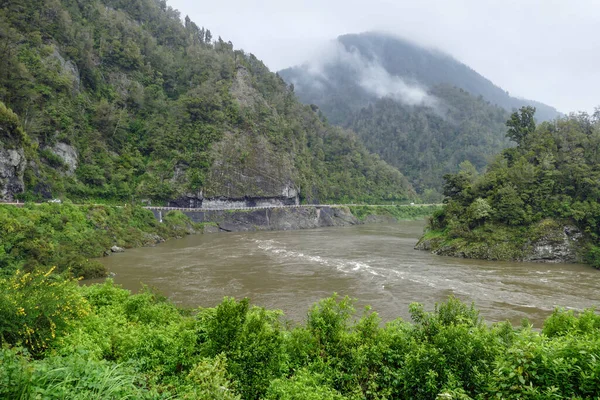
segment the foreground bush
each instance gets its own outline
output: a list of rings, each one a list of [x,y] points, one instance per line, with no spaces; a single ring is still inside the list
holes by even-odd
[[[281,313],[250,305],[248,301],[226,298],[218,307],[194,311],[178,309],[163,297],[147,289],[136,295],[115,286],[109,279],[103,284],[79,287],[76,282],[60,276],[30,275],[20,273],[2,282],[2,312],[0,316],[0,330],[3,334],[3,347],[0,352],[0,398],[100,398],[269,399],[273,400],[320,399],[340,400],[345,399],[547,399],[551,398],[594,399],[600,391],[600,316],[590,309],[580,314],[557,309],[539,333],[527,326],[515,328],[508,323],[488,325],[482,321],[476,309],[452,298],[427,312],[419,303],[410,306],[412,323],[398,319],[383,325],[376,314],[368,309],[358,317],[350,299],[333,296],[314,305],[308,312],[306,324],[294,326],[284,321]],[[48,302],[37,320],[31,313],[41,301]],[[18,307],[23,307],[32,319],[27,321]],[[13,297],[27,306],[11,306]],[[24,320],[33,332],[20,330]],[[33,347],[30,338],[38,338]]]
[[[10,278],[0,279],[0,343],[4,344],[25,346],[33,355],[41,354],[59,337],[64,334],[82,318],[89,314],[90,308],[74,281],[52,274],[53,268],[45,272],[38,271],[31,273],[25,273],[19,270]]]

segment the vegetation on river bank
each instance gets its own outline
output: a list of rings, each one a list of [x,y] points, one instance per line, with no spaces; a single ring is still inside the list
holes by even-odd
[[[134,295],[108,282],[82,287],[66,277],[42,272],[20,273],[0,282],[0,397],[27,399],[135,398],[140,399],[381,399],[402,398],[425,399],[486,399],[494,397],[507,399],[594,398],[600,391],[600,317],[591,310],[576,315],[571,311],[558,310],[547,319],[541,332],[535,332],[527,323],[515,329],[508,323],[485,325],[474,308],[452,298],[427,313],[419,303],[410,305],[412,323],[398,320],[382,325],[378,315],[367,309],[358,317],[349,299],[333,296],[314,305],[308,312],[305,324],[294,326],[286,322],[282,313],[253,306],[246,300],[225,299],[215,308],[182,311],[149,289]]]
[[[559,255],[555,261],[583,261],[600,268],[600,151],[600,110],[591,116],[584,113],[575,114],[536,126],[533,118],[535,109],[523,108],[507,122],[509,138],[517,143],[516,147],[504,150],[483,175],[478,176],[475,170],[467,165],[458,173],[446,175],[444,189],[446,206],[431,218],[421,245],[442,254],[491,259],[526,259],[544,248],[553,249],[560,245],[561,251],[549,251],[556,253],[565,252],[565,257]]]
[[[10,275],[17,269],[32,271],[40,267],[47,268],[55,266],[58,272],[70,270],[73,275],[88,278],[105,275],[105,268],[99,262],[89,259],[100,257],[113,246],[128,248],[154,244],[168,238],[181,236],[200,228],[179,211],[171,211],[163,217],[163,223],[158,222],[151,211],[138,207],[126,206],[122,207],[110,206],[59,204],[46,203],[44,204],[26,204],[22,207],[8,206],[0,206],[0,276]]]

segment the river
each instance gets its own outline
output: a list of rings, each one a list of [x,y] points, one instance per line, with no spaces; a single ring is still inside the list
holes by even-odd
[[[365,305],[370,305],[386,321],[400,317],[409,319],[408,306],[412,301],[422,303],[429,309],[452,294],[466,302],[473,301],[485,319],[491,322],[508,320],[517,325],[526,317],[538,328],[556,306],[579,310],[600,304],[600,293],[597,289],[600,278],[600,272],[588,266],[573,264],[548,264],[481,261],[436,256],[413,248],[424,227],[423,221],[409,221],[388,225],[377,224],[313,230],[192,235],[178,240],[171,240],[152,248],[133,249],[100,260],[115,276],[114,281],[127,289],[138,290],[142,283],[157,289],[177,304],[188,307],[207,307],[217,305],[224,296],[249,297],[252,303],[272,309],[282,309],[291,320],[302,321],[311,304],[336,292],[357,299],[356,308],[359,314]]]

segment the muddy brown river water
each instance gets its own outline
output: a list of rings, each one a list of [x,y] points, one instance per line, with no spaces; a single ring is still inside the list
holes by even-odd
[[[267,308],[283,310],[288,318],[301,322],[313,303],[336,292],[357,299],[357,310],[368,304],[386,321],[399,317],[408,319],[408,305],[412,302],[421,302],[429,309],[452,294],[467,302],[473,301],[487,322],[509,320],[516,324],[526,317],[538,328],[556,306],[579,310],[600,305],[600,272],[588,266],[573,264],[545,264],[479,261],[436,256],[413,248],[424,227],[422,220],[388,225],[370,225],[297,231],[234,233],[189,236],[179,240],[171,240],[156,247],[134,249],[99,260],[116,274],[114,281],[127,289],[138,290],[142,283],[154,287],[180,305],[189,307],[217,305],[224,296],[249,297],[253,303]]]

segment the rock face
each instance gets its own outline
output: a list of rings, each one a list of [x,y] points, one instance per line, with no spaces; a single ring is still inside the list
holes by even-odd
[[[583,237],[582,233],[576,226],[565,226],[560,230],[554,231],[533,242],[523,261],[557,263],[562,263],[575,262],[578,260],[577,253],[577,246]]]
[[[121,253],[125,251],[124,249],[115,245],[116,246],[112,246],[110,250],[112,251],[110,252],[117,253]]]
[[[293,162],[284,154],[280,152],[263,136],[246,134],[242,132],[226,134],[220,142],[214,144],[212,148],[212,158],[215,160],[207,177],[204,193],[205,198],[214,199],[244,199],[251,194],[255,198],[282,198],[295,199],[298,193],[295,183]]]
[[[297,172],[289,153],[283,145],[277,145],[270,141],[267,133],[248,128],[227,131],[219,142],[213,144],[211,148],[211,159],[214,160],[204,182],[203,197],[193,199],[186,195],[191,204],[197,204],[200,199],[203,208],[224,208],[247,207],[266,205],[275,206],[296,204],[299,192],[297,181]],[[267,110],[277,116],[277,111],[271,107],[253,85],[251,74],[243,67],[238,67],[235,78],[229,91],[241,109],[254,111]],[[187,203],[186,199],[177,199],[177,203]]]
[[[168,207],[189,208],[202,208],[207,210],[214,209],[237,209],[251,207],[275,207],[293,205],[299,205],[299,200],[298,193],[294,190],[289,190],[285,196],[258,198],[248,196],[241,198],[226,198],[222,197],[210,198],[203,198],[202,192],[195,194],[189,193],[174,200],[169,201]]]
[[[266,103],[257,91],[253,88],[249,82],[251,76],[248,70],[242,66],[238,66],[236,73],[236,77],[230,89],[231,94],[242,107],[253,107],[257,104],[266,105]]]
[[[26,161],[23,149],[4,149],[0,147],[0,201],[13,201],[15,195],[24,192],[24,187],[23,176],[26,165]]]
[[[52,60],[56,60],[61,68],[61,72],[72,80],[73,88],[73,93],[79,93],[81,81],[79,71],[76,65],[73,61],[65,59],[59,52],[57,48],[54,48],[54,50],[50,57]]]
[[[67,174],[71,176],[74,174],[76,169],[78,165],[78,155],[76,150],[71,146],[65,143],[59,142],[50,149],[53,153],[62,159],[67,168]]]
[[[216,211],[187,211],[183,212],[193,221],[198,223],[207,222],[215,223],[220,231],[233,232],[273,230],[288,230],[309,229],[323,227],[356,225],[362,223],[347,209],[324,206],[320,207],[276,208],[243,211]],[[158,211],[154,210],[156,216]]]

